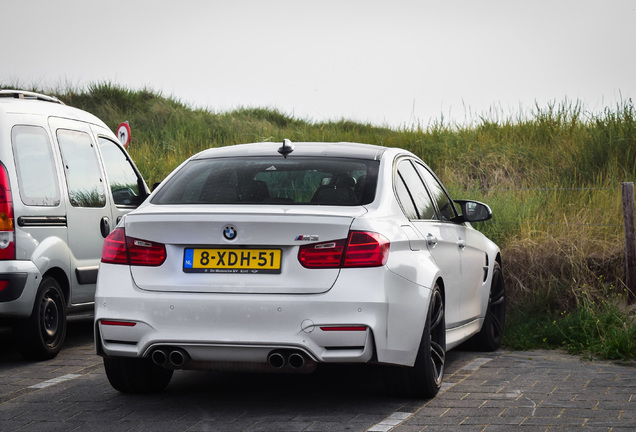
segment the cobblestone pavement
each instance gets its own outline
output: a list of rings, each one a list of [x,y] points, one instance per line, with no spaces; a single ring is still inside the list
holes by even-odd
[[[67,344],[59,356],[49,362],[28,362],[20,359],[5,332],[0,335],[0,431],[109,431],[387,431],[398,432],[450,430],[455,431],[632,431],[636,430],[636,365],[584,360],[556,352],[509,352],[481,353],[454,350],[448,353],[445,382],[441,393],[433,400],[413,400],[386,395],[378,367],[328,367],[307,375],[215,373],[178,371],[166,391],[156,395],[123,395],[112,389],[105,376],[100,358],[94,355],[89,322],[70,324]]]

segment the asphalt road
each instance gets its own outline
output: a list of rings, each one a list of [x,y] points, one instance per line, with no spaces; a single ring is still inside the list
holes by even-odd
[[[636,431],[636,365],[584,360],[556,352],[511,352],[479,353],[467,351],[452,351],[448,353],[445,382],[440,394],[432,400],[414,400],[387,395],[378,367],[324,367],[309,375],[253,374],[242,373],[177,371],[165,392],[154,395],[124,395],[112,389],[105,376],[100,358],[94,355],[90,320],[69,323],[69,333],[65,347],[57,358],[46,362],[31,362],[21,359],[6,330],[0,328],[0,431],[109,431],[391,431],[398,432],[451,430],[456,431]]]

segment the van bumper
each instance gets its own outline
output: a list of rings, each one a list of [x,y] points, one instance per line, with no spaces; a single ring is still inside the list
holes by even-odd
[[[33,262],[29,261],[4,261],[0,263],[0,318],[27,318],[31,315],[38,286],[42,278],[40,272]]]

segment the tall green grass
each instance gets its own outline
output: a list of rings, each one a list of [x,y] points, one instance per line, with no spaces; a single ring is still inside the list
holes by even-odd
[[[451,126],[440,122],[424,127],[393,129],[343,120],[335,122],[308,122],[274,110],[259,108],[239,108],[233,111],[217,113],[193,107],[148,89],[133,90],[110,83],[99,83],[81,89],[61,88],[52,92],[64,102],[94,113],[114,130],[120,122],[127,120],[132,128],[132,141],[129,151],[149,185],[160,181],[181,162],[202,149],[248,142],[273,141],[353,141],[405,148],[418,155],[433,168],[455,198],[470,198],[484,201],[493,208],[494,219],[476,226],[499,244],[502,251],[511,325],[506,344],[515,346],[520,323],[530,324],[524,317],[544,317],[541,322],[556,322],[571,327],[564,317],[580,316],[592,323],[601,319],[590,312],[607,313],[597,306],[609,298],[609,291],[624,289],[623,236],[620,182],[636,180],[636,113],[631,99],[599,113],[589,113],[581,103],[567,101],[533,109],[522,116],[507,118],[483,118],[468,126]],[[633,331],[626,337],[632,341],[616,357],[636,357]],[[629,311],[624,311],[614,298],[611,303],[624,318],[627,328],[633,329]],[[531,332],[537,337],[547,330],[536,324]],[[603,349],[592,350],[602,355]]]

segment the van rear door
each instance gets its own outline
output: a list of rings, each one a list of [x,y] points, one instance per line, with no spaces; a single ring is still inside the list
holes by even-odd
[[[105,176],[98,156],[97,145],[88,124],[73,120],[51,117],[49,123],[53,135],[60,149],[65,180],[63,198],[68,201],[67,210],[68,243],[71,253],[71,272],[69,276],[71,283],[71,304],[78,304],[94,302],[95,285],[103,241],[113,227],[111,211],[107,201]]]

